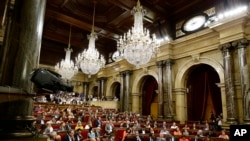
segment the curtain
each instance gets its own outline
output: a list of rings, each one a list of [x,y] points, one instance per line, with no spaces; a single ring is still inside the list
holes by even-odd
[[[206,111],[207,107],[207,99],[209,95],[211,96],[213,105],[214,105],[215,109],[212,110],[217,114],[219,114],[222,110],[221,98],[220,89],[215,84],[219,82],[219,78],[217,72],[211,67],[207,65],[199,65],[193,67],[191,72],[188,78],[187,85],[188,90],[187,94],[188,120],[192,120],[197,121],[205,120],[205,116],[207,112],[211,112],[210,111]]]
[[[152,102],[155,95],[155,90],[159,89],[158,88],[158,85],[156,80],[152,77],[149,77],[144,84],[143,88],[142,107],[142,114],[145,115],[149,115],[150,113],[150,107]]]

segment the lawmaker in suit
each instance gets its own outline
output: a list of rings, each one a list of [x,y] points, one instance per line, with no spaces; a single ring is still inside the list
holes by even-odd
[[[190,140],[193,141],[202,141],[201,137],[200,139],[198,135],[194,135],[196,136]]]
[[[74,130],[70,130],[66,132],[68,133],[64,136],[63,141],[75,141],[74,134]]]

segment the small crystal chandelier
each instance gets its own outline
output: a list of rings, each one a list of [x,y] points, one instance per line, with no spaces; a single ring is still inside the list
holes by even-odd
[[[70,61],[71,52],[73,51],[71,47],[70,49],[70,45],[71,31],[71,27],[70,25],[69,41],[68,48],[65,48],[66,56],[65,54],[65,59],[62,59],[61,62],[57,63],[55,67],[56,72],[58,72],[62,77],[62,79],[70,80],[78,71],[78,70],[77,66],[75,66],[73,61],[71,59]]]
[[[91,33],[92,34],[88,35],[89,43],[88,48],[86,49],[81,53],[80,53],[76,59],[76,61],[77,65],[81,68],[82,72],[88,75],[88,77],[97,73],[105,64],[105,60],[103,56],[98,54],[100,53],[98,51],[95,47],[95,40],[97,39],[97,35],[94,31],[94,23],[95,9],[95,5],[94,8],[93,21]]]
[[[130,63],[134,65],[138,68],[142,65],[148,63],[152,57],[154,55],[158,52],[159,43],[157,40],[155,35],[152,35],[152,38],[150,37],[149,32],[147,29],[143,29],[143,18],[146,13],[146,12],[142,7],[140,4],[139,0],[138,0],[136,8],[135,6],[132,11],[131,11],[134,16],[134,25],[131,30],[130,30],[122,36],[120,38],[117,43],[117,47],[120,52],[122,53],[124,58]]]

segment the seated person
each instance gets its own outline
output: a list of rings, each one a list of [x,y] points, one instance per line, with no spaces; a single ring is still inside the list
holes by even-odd
[[[156,137],[154,133],[149,133],[149,137],[148,137],[147,141],[156,141],[157,138]]]
[[[224,132],[226,131],[222,130],[220,136],[219,134],[219,138],[228,139],[229,139],[229,136]]]
[[[194,135],[196,136],[190,140],[193,141],[202,141],[201,137],[200,139],[198,135]]]
[[[78,121],[75,127],[75,130],[81,129],[82,131],[84,128],[82,124],[81,121]]]
[[[184,125],[183,130],[187,129],[188,131],[190,129],[186,123],[185,126]]]
[[[174,121],[170,128],[173,129],[177,129],[178,127]]]
[[[182,134],[182,133],[179,128],[176,128],[176,130],[174,130],[173,134],[176,136],[181,136]]]
[[[204,137],[203,132],[200,128],[197,132],[198,137]]]
[[[97,138],[94,131],[92,127],[91,128],[90,126],[89,131],[87,135],[90,140],[91,141],[100,141],[100,138]]]
[[[53,132],[53,128],[51,124],[50,123],[46,123],[46,128],[44,130],[43,134],[49,134]]]
[[[196,130],[197,129],[196,124],[197,123],[193,123],[192,128],[192,130]]]
[[[153,128],[157,128],[158,126],[158,125],[157,121],[154,121],[153,126]]]
[[[58,133],[54,131],[50,133],[49,136],[50,140],[57,141],[61,141],[61,136],[57,134]]]
[[[65,122],[61,122],[63,123],[60,123],[60,125],[57,131],[60,132],[68,130],[66,129],[66,125]]]
[[[156,141],[166,141],[166,138],[164,134],[159,134],[159,137],[156,138]]]
[[[133,140],[134,141],[143,141],[143,139],[139,136],[139,132],[137,131],[135,132],[135,136]]]
[[[167,129],[165,126],[164,129],[163,127],[160,131],[160,134],[162,134],[166,136],[167,135],[171,135],[171,134]]]
[[[210,128],[209,123],[205,123],[205,126],[204,130],[206,131],[210,130]]]
[[[83,137],[81,133],[83,131],[81,129],[77,129],[75,132],[74,137],[75,141],[83,141]]]
[[[189,133],[187,129],[184,129],[183,134],[185,136],[189,136]]]
[[[181,136],[183,137],[179,138],[179,141],[191,141],[185,136]]]

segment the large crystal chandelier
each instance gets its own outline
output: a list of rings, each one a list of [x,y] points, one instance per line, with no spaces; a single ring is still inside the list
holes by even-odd
[[[95,40],[97,39],[97,35],[94,31],[94,23],[95,9],[95,5],[94,8],[93,21],[91,33],[92,34],[88,35],[89,43],[88,48],[86,49],[81,53],[80,53],[76,59],[77,65],[81,68],[82,72],[86,74],[90,77],[92,75],[96,74],[105,64],[105,60],[103,56],[99,54],[99,53],[95,47]]]
[[[71,47],[70,49],[70,45],[71,31],[71,27],[70,25],[69,41],[68,48],[65,48],[66,53],[65,58],[66,59],[62,59],[61,62],[57,63],[55,67],[56,72],[58,72],[62,77],[62,79],[69,80],[78,72],[78,68],[75,66],[73,61],[71,59],[70,61],[71,52],[73,51]]]
[[[117,43],[117,47],[120,52],[122,53],[124,58],[130,63],[134,65],[138,68],[142,65],[148,63],[152,57],[154,55],[155,55],[158,50],[159,44],[154,34],[151,39],[149,32],[147,29],[143,28],[143,18],[146,13],[146,12],[142,7],[140,4],[139,0],[138,0],[137,5],[137,6],[133,8],[132,13],[134,16],[134,25],[131,30],[130,30],[122,36],[120,38]]]

